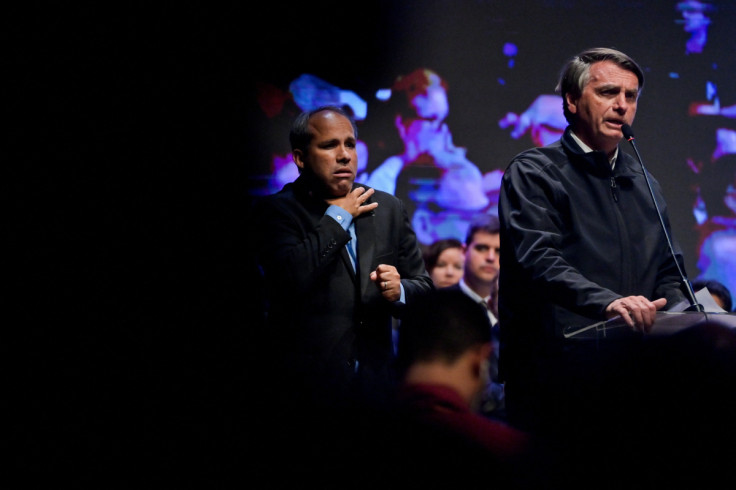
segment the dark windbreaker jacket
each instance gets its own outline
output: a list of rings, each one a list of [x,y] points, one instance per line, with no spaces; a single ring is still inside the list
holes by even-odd
[[[620,296],[641,295],[653,300],[662,297],[668,298],[666,309],[684,300],[681,277],[671,253],[640,164],[629,154],[620,149],[613,171],[604,152],[597,151],[586,154],[574,141],[569,126],[560,140],[545,147],[530,149],[516,156],[506,169],[502,182],[499,205],[501,236],[499,310],[502,341],[510,355],[501,354],[502,371],[544,358],[545,349],[562,349],[564,327],[585,326],[605,319],[605,307]],[[670,237],[667,207],[658,182],[650,175],[650,181]],[[673,245],[678,262],[684,273],[683,257],[679,246],[673,238]]]

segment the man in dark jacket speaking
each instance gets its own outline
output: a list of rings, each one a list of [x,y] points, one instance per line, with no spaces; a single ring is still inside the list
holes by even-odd
[[[651,330],[658,310],[671,308],[686,299],[680,270],[684,271],[682,252],[675,242],[675,258],[670,251],[642,167],[633,156],[619,149],[623,125],[632,125],[644,79],[642,69],[628,55],[612,49],[594,48],[571,58],[562,70],[557,89],[561,95],[565,116],[569,124],[560,140],[544,147],[530,149],[515,156],[505,171],[500,192],[501,252],[499,311],[501,330],[500,373],[506,384],[506,399],[509,421],[525,429],[559,427],[562,419],[569,421],[598,407],[586,389],[594,386],[607,368],[605,350],[592,330],[593,339],[569,338],[564,333],[618,316],[635,335]],[[667,208],[658,182],[649,177],[666,228],[670,227]]]

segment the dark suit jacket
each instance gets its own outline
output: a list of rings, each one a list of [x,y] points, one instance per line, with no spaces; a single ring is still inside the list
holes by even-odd
[[[323,200],[311,198],[304,179],[300,177],[276,194],[262,198],[255,206],[258,258],[267,290],[268,304],[267,327],[276,342],[274,350],[284,354],[290,386],[303,381],[308,392],[319,397],[337,396],[355,380],[356,360],[359,364],[358,373],[377,375],[379,384],[393,362],[393,353],[391,317],[401,315],[401,304],[386,301],[370,278],[370,273],[380,264],[394,265],[401,276],[407,302],[434,287],[426,270],[419,245],[402,202],[391,194],[377,190],[370,200],[380,203],[376,210],[354,219],[358,245],[359,271],[355,273],[345,246],[352,237],[331,217],[324,214],[328,206]]]

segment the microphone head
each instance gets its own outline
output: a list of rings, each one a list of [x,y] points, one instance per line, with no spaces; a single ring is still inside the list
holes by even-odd
[[[621,128],[624,137],[629,141],[633,140],[634,138],[633,130],[629,124],[624,123]]]

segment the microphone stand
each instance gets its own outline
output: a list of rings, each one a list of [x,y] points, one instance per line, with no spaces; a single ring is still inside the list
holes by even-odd
[[[630,143],[641,166],[645,180],[647,185],[656,211],[669,248],[669,250],[677,268],[689,299],[690,305],[685,311],[703,312],[704,308],[696,299],[692,286],[681,267],[676,257],[670,236],[666,228],[662,214],[656,201],[655,195],[642,159],[635,143],[632,128],[627,124],[623,124],[621,129],[624,136]]]

